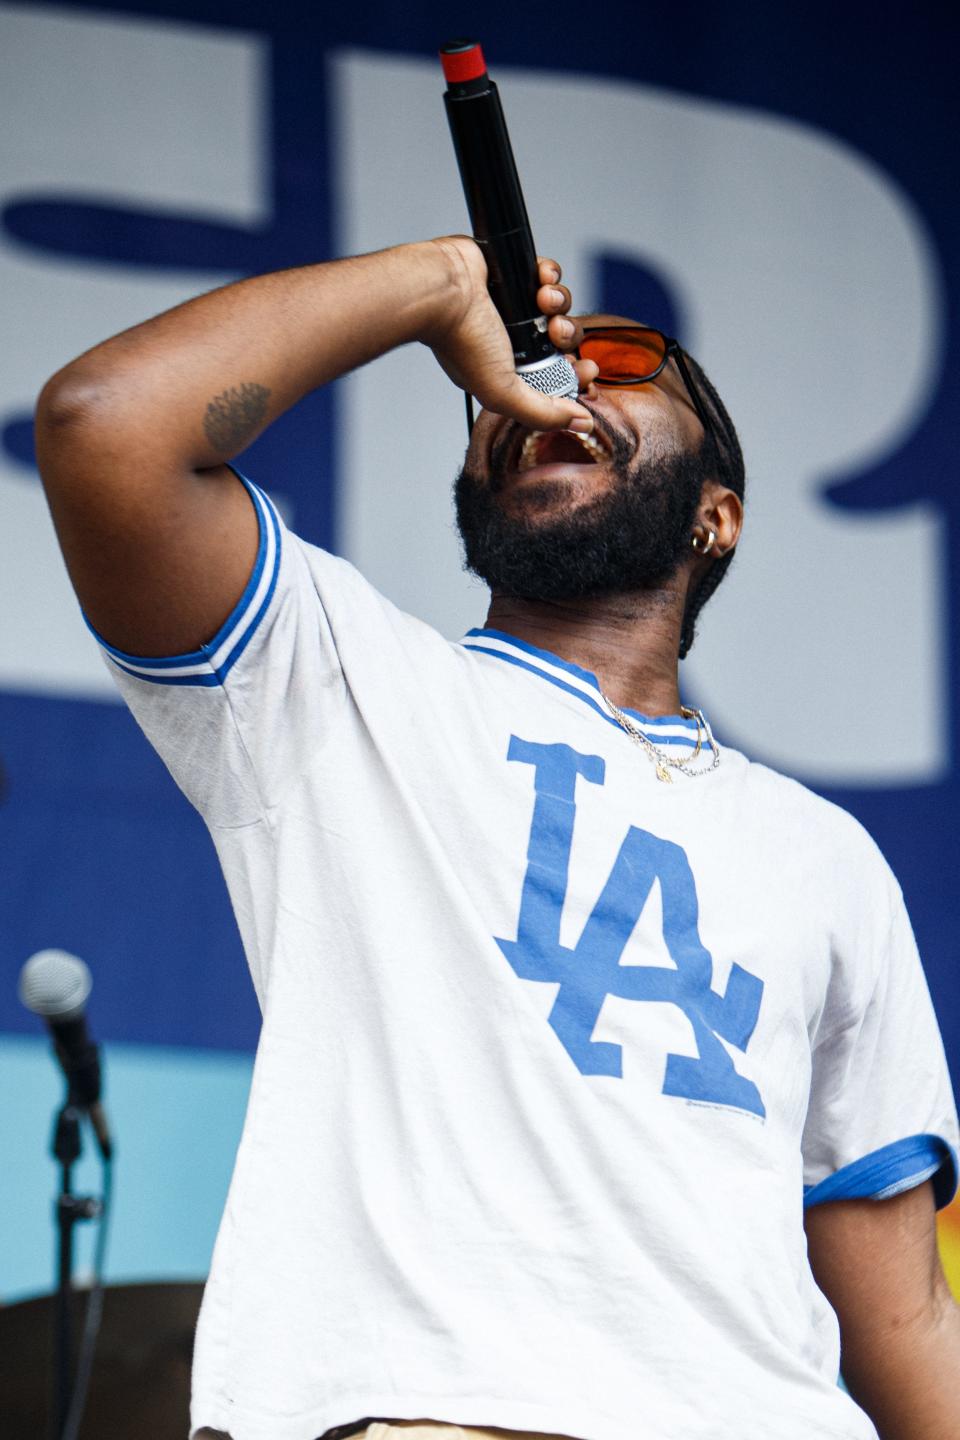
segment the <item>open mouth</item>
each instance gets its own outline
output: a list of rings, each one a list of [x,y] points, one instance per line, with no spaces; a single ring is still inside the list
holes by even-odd
[[[609,455],[605,446],[594,434],[580,435],[570,431],[533,431],[522,432],[514,451],[512,469],[521,474],[525,472],[544,465],[594,465],[602,463]]]

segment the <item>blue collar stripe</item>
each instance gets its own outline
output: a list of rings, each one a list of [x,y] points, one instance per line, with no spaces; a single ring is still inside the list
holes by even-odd
[[[548,676],[537,666],[519,656],[475,645],[466,640],[462,642],[464,648],[488,655],[545,678],[550,679],[553,684],[584,701],[604,719],[616,728],[620,728],[615,718],[603,709],[601,702],[583,694],[580,690],[560,679]]]
[[[619,722],[608,711],[603,703],[598,683],[590,673],[553,655],[498,631],[487,629],[473,629],[461,642],[463,648],[488,655],[539,676],[584,702],[607,722],[620,730]],[[631,710],[625,711],[645,730],[656,729],[656,744],[694,748],[697,731],[696,722],[680,717],[649,717]]]
[[[570,676],[589,686],[593,691],[598,692],[600,688],[595,676],[590,671],[562,659],[551,652],[543,650],[498,629],[479,627],[468,632],[468,638],[497,641],[512,650],[520,650],[548,669],[564,671]]]

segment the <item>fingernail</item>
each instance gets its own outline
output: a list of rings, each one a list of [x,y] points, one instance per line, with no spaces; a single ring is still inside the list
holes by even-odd
[[[577,433],[589,433],[593,430],[594,426],[593,418],[588,414],[578,414],[571,419],[567,427],[570,430]]]
[[[572,336],[575,331],[575,325],[568,319],[564,317],[558,319],[556,328],[562,336]]]
[[[548,272],[552,280],[555,282],[559,281],[560,277],[560,272],[558,267],[554,265],[550,265],[548,268]]]
[[[563,304],[565,300],[563,292],[556,288],[550,286],[549,293],[550,297],[556,304]]]

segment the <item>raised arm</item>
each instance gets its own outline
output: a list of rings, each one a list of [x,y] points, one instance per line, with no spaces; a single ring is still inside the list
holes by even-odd
[[[816,1280],[838,1314],[841,1331],[841,1369],[850,1392],[875,1423],[882,1440],[943,1440],[960,1435],[960,1310],[952,1299],[938,1256],[932,1186],[929,1182],[888,1200],[842,1200],[813,1207],[807,1212],[806,1223],[811,1264]]]
[[[224,465],[307,392],[410,340],[428,344],[453,380],[471,390],[483,405],[538,428],[591,427],[590,415],[572,402],[541,397],[516,377],[507,336],[487,295],[485,266],[479,249],[466,237],[452,237],[246,280],[195,299],[100,344],[57,373],[44,388],[37,409],[37,458],[70,576],[89,620],[110,643],[133,654],[168,655],[196,649],[213,636],[236,602],[249,576],[258,543],[251,501]],[[560,272],[545,261],[540,299],[555,328],[570,296],[552,287]]]

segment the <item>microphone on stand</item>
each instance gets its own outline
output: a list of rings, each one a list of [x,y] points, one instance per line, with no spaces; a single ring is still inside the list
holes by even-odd
[[[444,101],[474,236],[485,257],[488,271],[488,290],[511,339],[517,373],[535,389],[547,395],[578,400],[579,388],[575,370],[569,360],[555,348],[547,336],[547,319],[535,302],[539,284],[536,250],[497,88],[488,76],[480,45],[472,40],[455,40],[441,47],[440,56],[447,85]]]
[[[91,971],[82,960],[62,950],[50,949],[35,953],[22,967],[18,987],[19,997],[25,1006],[44,1020],[51,1034],[55,1053],[68,1082],[69,1102],[88,1114],[103,1158],[109,1160],[112,1154],[112,1143],[106,1117],[101,1104],[102,1079],[98,1048],[89,1035],[85,1017],[85,1006],[92,987]]]

